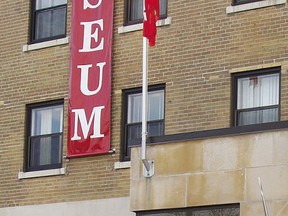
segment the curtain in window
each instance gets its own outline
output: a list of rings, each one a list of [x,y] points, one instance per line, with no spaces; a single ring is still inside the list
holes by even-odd
[[[148,108],[147,120],[150,121],[162,119],[164,119],[164,93],[163,89],[158,91],[152,91],[148,93],[148,99],[147,110]],[[142,122],[142,93],[138,93],[140,94],[136,94],[130,95],[128,97],[128,115],[127,124],[131,123]]]
[[[32,112],[32,119],[31,136],[36,138],[31,138],[31,156],[30,160],[31,166],[38,166],[56,163],[59,163],[61,159],[60,156],[60,145],[62,138],[59,134],[51,136],[51,134],[56,133],[62,133],[63,121],[63,110],[62,106],[57,106],[53,108],[46,108],[34,109]]]
[[[52,7],[65,4],[67,3],[67,0],[36,0],[36,10]]]
[[[128,113],[127,117],[128,117],[127,121],[128,125],[130,123],[141,122],[142,100],[141,93],[137,94],[129,95],[128,98]]]
[[[167,2],[167,0],[160,0],[160,15],[162,15],[166,14]]]
[[[239,117],[239,125],[259,123],[270,122],[278,120],[278,108],[265,108],[265,106],[271,106],[279,104],[279,74],[268,74],[270,75],[255,76],[238,79],[238,89],[237,106],[237,110],[241,110]],[[245,109],[250,109],[253,108],[257,108],[259,109],[249,110],[245,111]]]
[[[131,0],[131,20],[135,20],[142,19],[143,15],[143,0]]]
[[[162,90],[160,91],[154,91],[149,93],[148,96],[148,113],[147,120],[150,121],[162,119],[164,119],[164,91]]]
[[[61,6],[59,5],[63,5],[67,4],[67,0],[36,0],[35,11],[35,30],[34,34],[35,40],[52,37],[60,35],[64,35],[66,31],[66,6]]]
[[[38,12],[36,12],[36,18],[35,35],[35,39],[39,39],[51,37],[59,35],[64,35],[65,33],[66,12],[66,8],[64,7],[59,7],[61,8],[56,8],[52,10],[46,10]]]

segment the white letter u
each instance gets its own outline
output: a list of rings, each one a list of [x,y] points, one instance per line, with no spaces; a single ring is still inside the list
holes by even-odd
[[[100,71],[99,72],[99,81],[98,86],[95,90],[91,91],[88,88],[89,67],[90,69],[92,66],[92,64],[86,65],[79,65],[76,67],[81,69],[81,73],[80,88],[81,91],[84,95],[89,96],[97,94],[101,89],[102,88],[103,76],[103,69],[105,64],[106,66],[106,62],[102,62],[97,64],[97,67],[98,65]]]

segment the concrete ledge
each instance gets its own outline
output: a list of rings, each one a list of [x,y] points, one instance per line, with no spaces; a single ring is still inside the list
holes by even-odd
[[[70,43],[69,42],[69,37],[65,37],[65,38],[58,39],[44,42],[32,44],[29,44],[23,45],[23,52],[27,52],[29,51],[41,49],[50,47],[66,44]]]
[[[115,162],[114,164],[114,168],[115,170],[120,169],[126,169],[131,167],[131,162],[129,161],[125,161],[127,162]]]
[[[67,172],[66,166],[65,168],[54,169],[48,170],[35,171],[29,172],[19,172],[18,174],[18,178],[19,180],[24,179],[32,178],[43,177],[59,175],[65,175]]]
[[[130,201],[129,197],[119,197],[121,198],[100,199],[96,200],[92,200],[71,202],[66,202],[45,204],[37,205],[17,206],[4,208],[0,208],[0,215],[3,216],[41,216],[65,216],[63,215],[72,216],[90,216],[94,215],[101,216],[113,215],[122,216],[133,216],[137,215],[129,210],[129,205]]]
[[[286,4],[287,0],[262,0],[264,1],[259,1],[250,3],[233,6],[228,6],[226,9],[226,14],[229,14],[244,11],[250,10],[267,7],[276,5],[285,4]]]

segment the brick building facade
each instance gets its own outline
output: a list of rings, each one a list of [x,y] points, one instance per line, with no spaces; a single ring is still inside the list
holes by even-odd
[[[161,0],[161,18],[158,22],[156,47],[149,48],[149,86],[157,101],[157,108],[151,106],[151,112],[160,109],[149,123],[155,134],[149,138],[148,157],[155,160],[155,177],[143,178],[136,131],[137,119],[130,116],[134,104],[130,101],[139,94],[142,82],[142,26],[130,11],[137,11],[137,0],[114,0],[114,9],[112,56],[111,154],[67,159],[67,127],[70,51],[70,43],[72,0],[49,1],[48,5],[39,6],[41,1],[11,1],[5,0],[0,2],[0,15],[2,22],[0,33],[0,147],[0,215],[48,215],[51,211],[56,215],[124,215],[147,214],[173,215],[173,211],[189,216],[194,211],[211,211],[215,208],[235,209],[235,215],[264,215],[260,194],[257,183],[257,176],[262,179],[269,210],[272,215],[287,216],[288,209],[287,174],[288,98],[288,55],[287,51],[288,9],[286,0],[263,0],[259,1],[229,0],[211,1]],[[28,151],[33,110],[56,104],[63,106],[60,134],[63,139],[60,146],[60,168],[28,171],[27,165],[30,155]],[[46,33],[36,23],[47,24],[47,20],[41,23],[39,18],[43,11],[64,12],[64,29],[50,33]],[[131,153],[129,147],[136,144]],[[55,25],[50,19],[49,26]]]

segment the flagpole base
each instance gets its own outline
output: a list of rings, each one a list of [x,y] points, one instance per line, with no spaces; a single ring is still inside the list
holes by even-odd
[[[154,160],[152,160],[142,159],[143,165],[143,176],[147,178],[152,177],[154,174]]]

